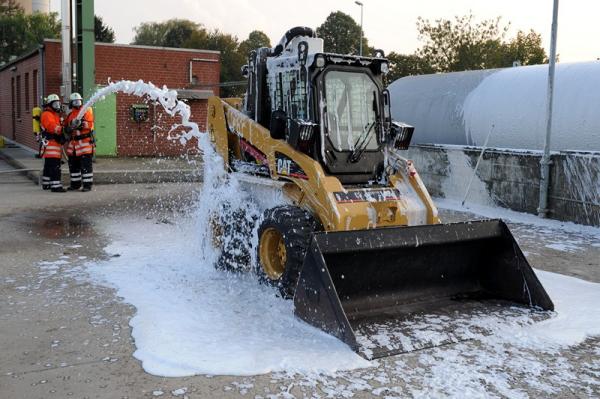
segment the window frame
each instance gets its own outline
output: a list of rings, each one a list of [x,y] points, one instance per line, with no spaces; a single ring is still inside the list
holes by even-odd
[[[327,104],[327,112],[329,112],[328,108],[326,83],[327,75],[331,72],[341,72],[365,75],[367,75],[376,87],[377,89],[377,110],[375,114],[376,125],[373,129],[382,128],[382,97],[381,95],[382,87],[369,68],[362,68],[338,66],[329,66],[324,70],[320,79],[320,90],[322,93],[323,98]],[[338,150],[331,138],[330,129],[327,119],[327,115],[322,107],[320,110],[320,120],[324,127],[326,140],[328,141],[328,147],[337,153],[349,153],[353,150],[347,149]],[[365,149],[365,152],[378,152],[381,150],[382,144],[379,139],[379,132],[375,130],[375,131],[369,134],[375,134],[377,143],[377,147],[373,149]]]

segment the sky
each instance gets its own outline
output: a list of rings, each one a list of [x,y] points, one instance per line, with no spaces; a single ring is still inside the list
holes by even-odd
[[[143,22],[163,21],[172,18],[186,18],[202,24],[210,29],[217,29],[235,35],[243,41],[252,30],[261,30],[267,34],[274,45],[288,29],[295,26],[307,26],[315,28],[321,24],[332,11],[341,11],[350,15],[360,22],[360,7],[352,0],[305,0],[301,1],[265,0],[95,0],[95,12],[115,31],[117,43],[130,43],[135,35],[133,28]],[[502,17],[502,21],[511,23],[508,37],[512,37],[517,31],[533,29],[542,34],[545,48],[549,52],[552,9],[552,0],[363,0],[364,8],[364,31],[370,45],[383,49],[387,52],[413,53],[420,45],[416,28],[416,21],[419,16],[432,20],[441,18],[450,19],[457,15],[465,15],[471,11],[479,19]],[[562,0],[559,10],[558,52],[561,62],[596,60],[600,57],[600,25],[597,21],[600,10],[600,0]],[[51,9],[60,13],[60,0],[51,0]]]

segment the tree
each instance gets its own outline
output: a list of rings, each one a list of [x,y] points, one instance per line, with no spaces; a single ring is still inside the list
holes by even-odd
[[[498,49],[509,26],[500,27],[500,18],[487,20],[475,24],[473,13],[465,16],[455,17],[454,21],[442,19],[436,20],[434,24],[419,17],[417,23],[419,38],[425,42],[424,46],[416,53],[431,64],[436,71],[451,71],[488,68],[489,59],[498,57]]]
[[[197,31],[200,27],[198,24],[188,20],[172,20],[171,25],[167,31],[166,31],[162,45],[166,47],[172,47],[177,48],[184,47],[184,43],[190,38],[193,32]]]
[[[0,14],[0,63],[8,62],[13,57],[17,57],[26,53],[36,48],[46,38],[59,38],[61,28],[57,13],[43,14],[45,13],[34,13],[30,15],[26,15],[20,7],[16,7],[13,1],[8,0],[1,3],[2,11],[6,11]]]
[[[272,47],[269,37],[265,33],[261,31],[255,30],[250,33],[247,39],[241,42],[239,46],[238,50],[241,56],[247,58],[250,52],[258,48],[263,47]]]
[[[211,50],[217,50],[221,52],[221,68],[220,79],[223,83],[241,81],[241,67],[246,62],[246,58],[239,51],[239,43],[237,37],[232,35],[223,33],[218,30],[214,30],[209,32],[202,28],[193,33],[189,40],[185,42],[184,47]],[[223,87],[220,94],[225,97],[240,95],[246,89],[242,86],[234,86],[232,87]]]
[[[201,25],[190,20],[178,19],[172,19],[164,22],[147,22],[142,24],[134,29],[136,33],[132,44],[198,49],[215,50],[221,51],[221,72],[220,76],[221,82],[241,81],[241,67],[245,62],[245,57],[241,55],[239,48],[240,44],[236,36],[223,33],[218,30],[208,31]],[[224,96],[237,94],[239,90],[225,86],[221,91]],[[264,40],[262,32],[254,33],[248,40],[258,42]],[[198,82],[202,85],[208,82]]]
[[[545,58],[545,51],[541,45],[541,36],[533,31],[527,34],[519,32],[516,38],[508,42],[504,39],[511,24],[501,25],[501,18],[492,19],[476,22],[473,13],[450,20],[440,19],[433,22],[419,18],[417,24],[420,39],[424,41],[424,45],[415,53],[432,66],[435,72],[444,72],[496,68],[512,66],[512,62],[518,59],[525,65],[543,62]]]
[[[189,40],[192,34],[199,29],[201,29],[201,25],[189,20],[181,19],[173,19],[163,22],[145,22],[134,28],[135,34],[132,44],[143,45],[169,47],[183,47],[184,43]]]
[[[386,57],[390,63],[390,71],[387,76],[388,82],[392,82],[402,77],[415,75],[430,74],[435,72],[432,66],[425,60],[421,57],[415,54],[408,55],[391,52]]]
[[[361,31],[360,26],[356,23],[352,17],[340,11],[330,13],[324,23],[317,28],[316,32],[318,37],[324,39],[324,48],[326,52],[342,54],[358,54],[360,49]],[[372,50],[369,48],[367,39],[363,37],[363,55],[370,55]]]
[[[23,8],[18,4],[16,0],[0,0],[0,15],[4,16],[9,15],[13,15],[20,12],[24,12]]]
[[[530,29],[529,34],[519,30],[516,36],[509,43],[505,44],[504,54],[504,58],[503,62],[505,66],[512,65],[513,61],[518,61],[523,65],[531,65],[548,63],[548,58],[542,44],[542,38],[540,34]]]
[[[94,15],[94,24],[95,40],[96,42],[113,43],[115,42],[115,34],[113,29],[107,25],[105,25],[101,17]]]

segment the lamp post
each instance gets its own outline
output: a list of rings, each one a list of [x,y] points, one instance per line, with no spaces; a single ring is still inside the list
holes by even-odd
[[[362,49],[363,51],[363,3],[359,1],[355,1],[355,4],[359,5],[361,9],[360,29],[361,30],[360,45],[359,54],[361,57],[363,53]]]
[[[540,162],[541,166],[541,176],[539,197],[538,214],[539,217],[547,217],[548,210],[547,208],[551,161],[550,154],[552,126],[553,103],[555,76],[556,52],[557,38],[558,16],[559,0],[554,0],[551,36],[550,57],[549,62],[548,77],[546,120],[546,132],[544,144],[544,152]]]

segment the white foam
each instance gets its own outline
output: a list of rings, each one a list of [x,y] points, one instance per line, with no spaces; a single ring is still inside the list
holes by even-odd
[[[387,372],[412,387],[408,392],[396,387],[374,389],[368,382],[373,373],[362,368],[378,364],[365,361],[340,341],[294,318],[292,303],[276,297],[273,289],[259,284],[251,274],[230,274],[213,269],[216,255],[210,244],[211,235],[208,223],[211,215],[224,201],[237,206],[248,202],[237,180],[224,172],[222,161],[213,150],[206,135],[199,135],[205,158],[205,183],[195,212],[175,224],[156,224],[149,220],[111,220],[100,226],[113,240],[105,251],[121,255],[103,262],[88,263],[87,270],[92,279],[115,288],[119,296],[136,307],[136,313],[130,322],[136,347],[134,355],[149,373],[165,376],[187,376],[197,374],[253,375],[271,372],[286,372],[277,378],[283,380],[291,374],[307,380],[306,387],[323,383],[322,391],[334,397],[351,396],[356,392],[372,390],[373,394],[398,393],[414,396],[483,396],[489,387],[504,396],[523,397],[521,390],[510,387],[510,372],[543,375],[548,366],[529,356],[529,350],[552,354],[559,348],[580,343],[587,337],[600,334],[600,285],[552,273],[537,271],[538,276],[557,307],[554,317],[538,325],[515,326],[487,320],[487,327],[493,326],[494,334],[488,337],[475,337],[483,342],[482,348],[464,343],[423,353],[415,366],[409,367],[399,359],[397,368],[387,368]],[[476,212],[542,227],[600,236],[600,229],[542,219],[497,208],[477,206]],[[562,372],[550,377],[559,384],[573,381],[567,367],[559,363],[550,366]],[[533,378],[528,384],[545,393],[557,392],[554,388]],[[437,201],[443,207],[458,207],[450,201]],[[284,387],[282,394],[289,396],[292,383]],[[380,383],[390,382],[385,376],[378,376]],[[251,209],[259,213],[260,206]]]
[[[571,222],[567,222],[544,218],[531,214],[513,211],[505,208],[468,203],[462,206],[460,202],[452,199],[439,198],[435,198],[434,201],[439,208],[458,211],[475,213],[482,216],[492,218],[499,218],[516,223],[529,224],[536,227],[544,228],[578,234],[582,234],[600,239],[600,228],[586,225],[582,225]]]
[[[106,249],[109,254],[116,253],[122,255],[104,262],[89,264],[87,269],[92,279],[117,289],[117,294],[136,307],[136,313],[130,322],[136,347],[134,356],[141,361],[144,369],[151,374],[166,376],[185,376],[197,374],[253,375],[275,371],[326,372],[369,366],[367,362],[338,340],[296,319],[293,314],[293,303],[276,297],[273,289],[259,284],[254,276],[246,274],[235,275],[215,270],[211,264],[201,260],[199,235],[192,221],[171,225],[135,220],[115,220],[103,228],[114,240]]]

